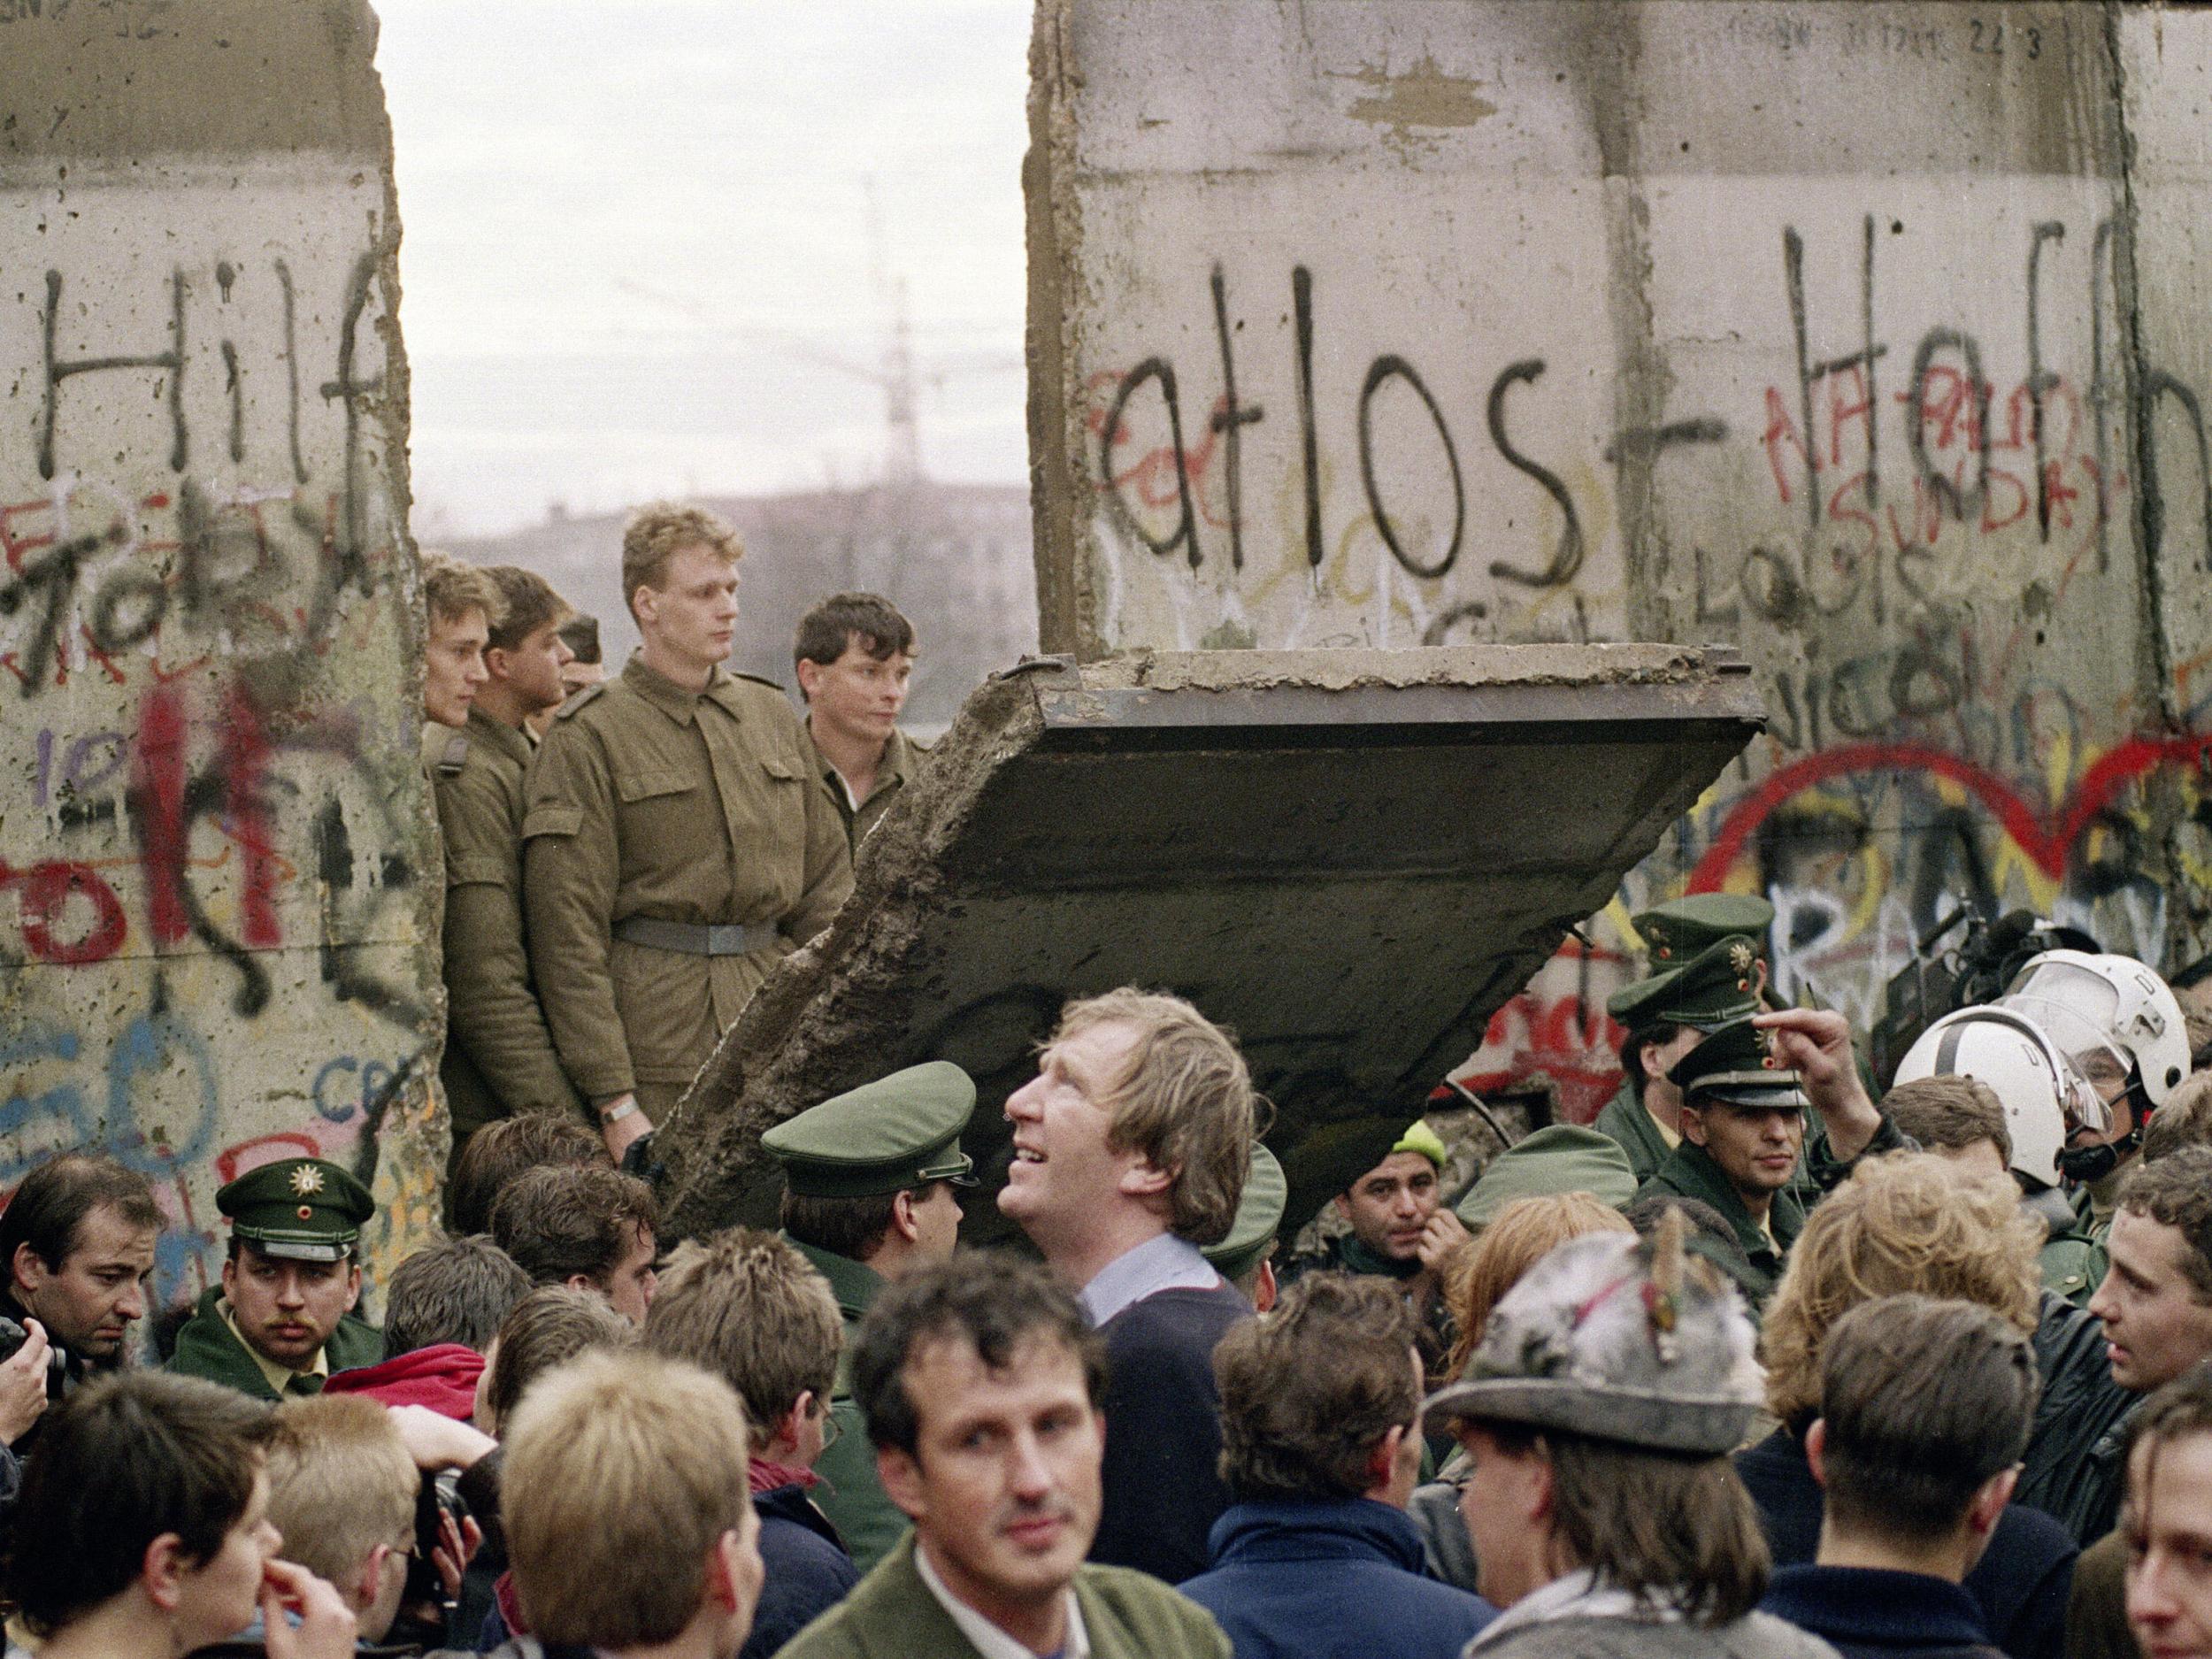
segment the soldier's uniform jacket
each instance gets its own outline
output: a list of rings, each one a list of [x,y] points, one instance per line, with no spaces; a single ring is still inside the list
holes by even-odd
[[[556,716],[531,769],[524,826],[525,897],[531,966],[563,1068],[592,1102],[635,1090],[649,1109],[678,1097],[776,960],[824,928],[851,890],[850,855],[842,823],[816,776],[798,717],[777,687],[718,668],[702,693],[680,687],[633,657],[618,680],[580,690]],[[696,927],[741,926],[760,928],[764,942],[741,955],[700,955],[615,937],[634,918]]]
[[[911,782],[929,751],[927,747],[895,728],[889,738],[869,796],[856,806],[842,776],[813,743],[810,725],[802,721],[802,730],[817,775],[845,826],[849,846],[854,851],[890,806],[895,793]]]
[[[834,1525],[858,1569],[865,1574],[895,1546],[910,1524],[883,1491],[876,1470],[874,1449],[852,1390],[850,1376],[854,1339],[859,1322],[887,1281],[864,1263],[785,1236],[788,1241],[823,1275],[835,1295],[844,1324],[845,1342],[840,1355],[831,1407],[840,1434],[812,1465],[826,1485],[811,1495]]]
[[[227,1315],[227,1303],[219,1286],[204,1291],[191,1317],[179,1331],[175,1350],[165,1370],[219,1383],[263,1401],[319,1394],[330,1374],[378,1363],[385,1357],[382,1331],[350,1312],[342,1316],[309,1371],[292,1373],[278,1386],[284,1369],[263,1359],[249,1348]]]
[[[1624,1077],[1613,1096],[1601,1111],[1592,1126],[1617,1143],[1628,1158],[1632,1172],[1640,1183],[1650,1179],[1673,1151],[1662,1130]]]
[[[451,1111],[456,1143],[495,1118],[533,1110],[573,1112],[584,1105],[560,1064],[531,979],[522,912],[521,855],[526,779],[534,743],[528,734],[472,708],[465,731],[430,727],[426,752],[444,845],[443,976],[448,995],[448,1033],[440,1071]]]

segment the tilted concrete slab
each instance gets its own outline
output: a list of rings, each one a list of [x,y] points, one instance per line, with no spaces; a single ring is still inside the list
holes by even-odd
[[[778,1182],[757,1150],[762,1131],[833,1093],[926,1057],[953,1059],[976,1076],[981,1097],[966,1143],[991,1185],[1006,1167],[1003,1098],[1033,1073],[1033,1051],[1066,997],[1129,983],[1175,990],[1234,1030],[1278,1116],[1270,1143],[1286,1152],[1320,1124],[1418,1102],[1481,1041],[1486,1023],[1763,726],[1763,707],[1745,666],[1730,651],[1608,645],[1133,655],[1085,665],[1043,658],[995,679],[972,695],[924,776],[863,846],[854,896],[829,931],[769,978],[661,1133],[672,1233],[770,1218]]]

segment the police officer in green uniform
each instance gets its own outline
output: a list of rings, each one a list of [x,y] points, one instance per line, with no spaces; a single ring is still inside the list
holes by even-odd
[[[785,1236],[827,1279],[845,1320],[847,1338],[830,1407],[839,1433],[814,1465],[829,1489],[814,1494],[864,1573],[892,1549],[910,1524],[879,1484],[872,1448],[852,1394],[849,1367],[853,1331],[886,1283],[951,1256],[962,1216],[955,1188],[973,1186],[972,1164],[958,1144],[977,1099],[973,1080],[956,1064],[939,1060],[908,1068],[825,1102],[765,1132],[762,1145],[783,1164],[787,1186],[780,1210]]]
[[[1817,1083],[1786,1064],[1778,1036],[1745,1018],[1720,1026],[1675,1064],[1669,1078],[1682,1094],[1681,1141],[1636,1196],[1667,1194],[1701,1200],[1730,1221],[1751,1265],[1754,1284],[1763,1298],[1778,1280],[1786,1252],[1802,1230],[1808,1205],[1842,1179],[1858,1157],[1909,1147],[1888,1117],[1874,1109],[1859,1080],[1847,1029],[1839,1015],[1793,1010],[1777,1018],[1823,1033],[1832,1048],[1817,1056],[1826,1071]],[[1808,1138],[1807,1110],[1816,1103],[1824,1120]],[[1809,1191],[1801,1185],[1801,1157],[1813,1182]]]
[[[1651,978],[1627,986],[1609,999],[1609,1012],[1631,1033],[1623,1050],[1624,1081],[1618,1093],[1600,1113],[1593,1127],[1621,1145],[1639,1181],[1648,1180],[1679,1142],[1678,1117],[1682,1102],[1668,1073],[1715,1028],[1757,1011],[1764,972],[1757,942],[1751,934],[1722,935],[1702,947],[1698,954]]]
[[[1201,1254],[1217,1272],[1251,1299],[1256,1312],[1267,1312],[1275,1303],[1278,1288],[1271,1260],[1279,1238],[1287,1198],[1287,1185],[1282,1164],[1263,1144],[1255,1141],[1247,1180],[1229,1232],[1219,1242],[1202,1248]]]
[[[232,1238],[219,1286],[208,1289],[180,1331],[167,1370],[221,1383],[269,1402],[318,1393],[333,1372],[378,1363],[383,1356],[383,1334],[354,1314],[361,1291],[358,1234],[376,1209],[369,1190],[341,1165],[318,1157],[290,1157],[260,1166],[225,1185],[216,1194],[217,1209],[231,1221]]]

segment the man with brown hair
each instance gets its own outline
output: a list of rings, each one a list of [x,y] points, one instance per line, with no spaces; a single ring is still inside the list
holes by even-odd
[[[491,1208],[493,1239],[538,1286],[562,1285],[602,1294],[620,1313],[641,1326],[657,1286],[654,1269],[659,1217],[650,1187],[635,1177],[600,1167],[548,1166],[530,1171],[505,1187]]]
[[[459,1235],[489,1233],[491,1206],[506,1186],[529,1170],[543,1166],[611,1167],[613,1162],[602,1138],[572,1116],[544,1112],[530,1112],[495,1121],[473,1136],[455,1161],[447,1190],[448,1231]]]
[[[484,571],[441,553],[425,552],[420,562],[426,626],[424,685],[424,716],[428,723],[457,730],[465,727],[472,700],[488,675],[482,655],[491,627],[501,619],[503,603],[499,593]],[[431,760],[447,734],[424,733],[425,760]]]
[[[1495,1614],[1480,1598],[1423,1576],[1423,1536],[1404,1511],[1424,1455],[1419,1425],[1423,1381],[1412,1312],[1386,1281],[1372,1276],[1310,1274],[1288,1289],[1266,1317],[1245,1321],[1224,1337],[1213,1357],[1222,1400],[1223,1468],[1234,1502],[1212,1529],[1210,1569],[1178,1587],[1216,1617],[1241,1659],[1296,1653],[1312,1659],[1361,1659],[1385,1652],[1404,1659],[1455,1659]]]
[[[735,1659],[751,1626],[763,1578],[756,1517],[744,1482],[732,1478],[749,1453],[744,1409],[726,1383],[687,1364],[649,1355],[594,1353],[541,1379],[523,1400],[503,1443],[503,1517],[515,1583],[533,1625],[532,1637],[497,1648],[499,1659],[561,1653],[566,1647],[617,1659],[648,1652],[658,1659]]]
[[[1936,1074],[1894,1085],[1880,1103],[1904,1138],[1973,1174],[2005,1178],[2011,1163],[2012,1141],[2002,1103],[1989,1085],[1969,1075]]]
[[[1010,1659],[1041,1655],[1094,1659],[1229,1659],[1229,1645],[1210,1617],[1186,1598],[1141,1573],[1084,1563],[1101,1508],[1102,1352],[1074,1297],[1043,1268],[1009,1256],[967,1251],[890,1286],[863,1320],[852,1371],[885,1488],[913,1522],[913,1529],[851,1594],[786,1647],[782,1659]]]
[[[699,1365],[727,1380],[745,1404],[751,1437],[748,1477],[760,1525],[759,1547],[767,1578],[742,1659],[771,1659],[792,1637],[849,1592],[861,1577],[835,1530],[808,1495],[818,1481],[812,1469],[831,1430],[830,1403],[843,1338],[842,1320],[827,1283],[790,1244],[767,1233],[741,1228],[680,1245],[672,1256],[642,1332],[645,1348]]]
[[[643,642],[618,678],[574,695],[554,718],[533,769],[524,827],[525,899],[532,969],[564,1069],[595,1110],[618,1157],[675,1103],[774,963],[825,928],[851,890],[850,851],[837,810],[817,781],[812,754],[789,702],[773,685],[726,671],[737,611],[738,538],[711,513],[663,503],[639,510],[624,533],[623,588]]]
[[[800,619],[794,641],[795,672],[808,710],[803,728],[817,757],[817,772],[843,819],[854,849],[890,806],[894,794],[911,780],[926,749],[897,729],[896,721],[906,698],[912,666],[914,635],[910,622],[886,599],[870,593],[841,593],[818,603]]]
[[[2153,1395],[2131,1427],[2128,1490],[2120,1528],[2128,1550],[2124,1594],[2126,1617],[2139,1652],[2166,1659],[2212,1659],[2212,1369],[2200,1365]]]
[[[560,1066],[532,979],[522,917],[521,845],[527,771],[535,745],[527,719],[564,701],[560,668],[568,654],[557,632],[569,608],[541,578],[518,567],[498,565],[480,573],[495,588],[502,610],[489,628],[483,653],[487,678],[470,703],[463,729],[442,733],[432,762],[432,777],[445,856],[442,971],[447,995],[448,1031],[440,1068],[453,1125],[453,1157],[457,1161],[472,1135],[495,1119],[533,1110],[578,1113],[583,1102]]]
[[[1041,1075],[1007,1100],[1014,1158],[998,1202],[1079,1299],[1105,1340],[1109,1363],[1104,1502],[1092,1559],[1136,1568],[1176,1583],[1204,1569],[1208,1531],[1229,1501],[1217,1468],[1221,1442],[1211,1355],[1221,1337],[1252,1309],[1205,1261],[1199,1249],[1229,1233],[1250,1166],[1256,1100],[1243,1058],[1230,1038],[1182,999],[1124,988],[1069,1003],[1041,1058]]]
[[[1976,1599],[1959,1586],[1989,1545],[2014,1488],[2039,1389],[2035,1359],[2024,1333],[1985,1307],[1908,1294],[1862,1303],[1838,1320],[1822,1353],[1820,1415],[1808,1428],[1805,1446],[1826,1501],[1816,1563],[1777,1571],[1763,1604],[1764,1609],[1830,1641],[1846,1659],[1918,1655],[1932,1659],[2000,1659]]]

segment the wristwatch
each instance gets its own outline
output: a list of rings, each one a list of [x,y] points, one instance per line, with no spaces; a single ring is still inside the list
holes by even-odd
[[[634,1097],[623,1100],[618,1105],[600,1108],[598,1114],[603,1125],[611,1125],[635,1113],[640,1110]]]

